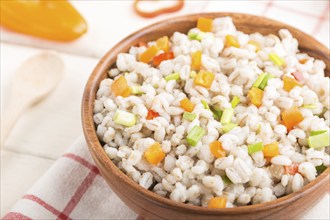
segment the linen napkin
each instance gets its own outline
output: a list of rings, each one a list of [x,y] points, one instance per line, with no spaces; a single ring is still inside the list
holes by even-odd
[[[84,138],[80,136],[72,145],[31,188],[13,207],[11,210],[3,219],[7,220],[12,219],[77,219],[136,219],[137,215],[124,204],[115,194],[103,179],[93,161]],[[18,177],[16,181],[24,181]]]

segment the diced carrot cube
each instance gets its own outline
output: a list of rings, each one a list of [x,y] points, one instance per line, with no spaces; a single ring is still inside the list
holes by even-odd
[[[188,112],[192,112],[194,108],[194,106],[191,101],[187,98],[185,98],[181,100],[180,103],[180,107],[184,109],[184,110]]]
[[[226,206],[227,199],[224,197],[215,197],[211,199],[208,204],[208,208],[225,208]]]
[[[202,70],[200,71],[199,72],[194,79],[194,83],[197,85],[198,85],[202,86],[206,88],[210,88],[212,85],[213,81],[215,77],[216,76],[212,73],[207,71]]]
[[[144,156],[149,163],[155,165],[156,165],[160,162],[165,158],[165,154],[162,149],[159,143],[157,142],[152,145],[144,152]]]
[[[198,18],[197,24],[197,28],[202,31],[205,32],[211,32],[212,30],[212,25],[213,21],[212,19],[200,17],[201,18]]]
[[[115,80],[112,85],[111,88],[112,93],[116,96],[128,97],[130,95],[131,91],[127,83],[127,81],[124,76],[121,76]]]
[[[286,127],[289,132],[291,129],[302,121],[304,120],[304,119],[303,115],[302,115],[297,107],[292,107],[294,108],[288,109],[286,110],[281,113],[283,123]]]
[[[165,51],[163,52],[168,52],[170,47],[169,44],[169,38],[166,36],[163,37],[158,39],[157,38],[156,44],[159,49]]]
[[[279,151],[278,142],[276,142],[269,144],[265,145],[263,149],[263,153],[265,157],[273,157],[279,155]]]
[[[139,55],[139,59],[141,62],[148,63],[153,60],[153,59],[159,50],[158,47],[157,47],[153,45],[154,46],[151,46],[144,51],[144,52]]]
[[[201,61],[202,53],[201,51],[197,51],[193,53],[192,52],[191,59],[191,68],[194,70],[200,70],[201,66]]]
[[[216,141],[211,142],[209,145],[211,153],[217,158],[224,157],[226,156],[226,153],[222,146],[221,142],[216,140]]]
[[[234,47],[239,48],[240,46],[238,39],[234,36],[232,35],[226,35],[225,47]]]
[[[295,86],[300,86],[299,82],[295,79],[291,77],[285,76],[284,75],[283,80],[284,85],[283,89],[288,92],[292,90]]]
[[[260,89],[255,87],[253,87],[249,90],[248,95],[249,100],[250,98],[251,103],[255,105],[256,107],[260,107],[262,104],[263,94],[263,90]]]

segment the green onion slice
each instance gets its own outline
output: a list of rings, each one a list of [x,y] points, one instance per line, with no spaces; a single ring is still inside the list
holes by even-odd
[[[178,73],[172,73],[174,74],[167,75],[165,78],[166,81],[174,80],[178,80],[180,78],[180,74]]]
[[[262,142],[257,143],[248,145],[248,153],[251,154],[258,152],[263,150],[263,146],[264,147]]]
[[[230,108],[226,108],[226,110],[225,108],[222,114],[221,121],[219,121],[223,124],[227,124],[231,122],[232,117],[234,113],[234,109]]]
[[[215,120],[220,121],[222,114],[222,112],[219,107],[214,106],[210,106],[211,111],[213,112],[213,116]]]
[[[188,32],[188,38],[191,40],[196,40],[198,35],[198,33],[190,32]]]
[[[183,115],[183,119],[190,121],[192,121],[196,118],[196,114],[188,112],[184,112]]]
[[[274,52],[273,52],[269,54],[269,58],[275,65],[280,66],[280,67],[285,65],[285,61],[281,58]]]
[[[141,86],[133,86],[131,87],[130,87],[132,94],[139,95],[144,94],[143,90],[142,92],[141,90]]]
[[[232,109],[233,108],[234,108],[239,104],[240,100],[241,99],[237,96],[234,96],[231,102]]]
[[[135,115],[131,113],[120,110],[117,110],[114,116],[114,122],[117,124],[123,125],[129,127],[133,126],[135,125],[137,120]]]
[[[311,109],[315,109],[318,107],[314,104],[308,104],[310,105],[305,105],[301,106],[304,108]]]
[[[267,73],[263,73],[259,75],[257,79],[253,84],[253,87],[255,87],[259,88],[259,86],[265,77],[266,77]]]
[[[204,109],[206,109],[210,110],[210,108],[206,100],[201,100],[201,102],[203,105]]]
[[[268,80],[272,78],[273,78],[275,77],[270,74],[267,74],[262,81],[259,86],[260,89],[264,90],[268,83]]]
[[[238,125],[234,123],[231,123],[227,124],[222,127],[222,131],[225,133],[229,132],[231,130],[237,126]]]
[[[192,129],[188,134],[187,139],[188,144],[192,146],[196,146],[197,144],[201,139],[204,135],[205,134],[205,130],[202,128],[196,125]]]
[[[310,134],[310,136],[313,136],[327,132],[327,130],[314,130],[316,131],[311,131]]]
[[[325,147],[330,145],[329,131],[314,131],[313,136],[311,131],[311,135],[308,139],[308,144],[310,148],[318,149],[319,148]],[[323,133],[320,133],[321,132]]]

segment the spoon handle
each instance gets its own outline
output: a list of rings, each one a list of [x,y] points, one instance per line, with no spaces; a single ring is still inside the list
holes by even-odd
[[[24,111],[31,103],[21,96],[12,96],[6,108],[5,108],[1,118],[2,118],[1,123],[1,148],[3,147],[6,139],[10,133],[16,122]]]

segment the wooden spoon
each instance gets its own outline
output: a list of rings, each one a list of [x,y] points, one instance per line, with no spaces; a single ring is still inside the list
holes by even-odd
[[[58,85],[64,74],[64,63],[60,56],[55,51],[45,51],[32,57],[27,60],[19,67],[12,80],[13,81],[11,95],[2,115],[1,126],[1,146],[2,148],[6,139],[21,114],[34,104],[41,101],[44,98]]]

